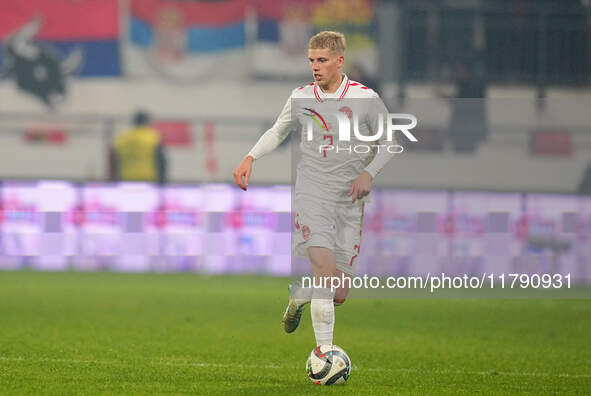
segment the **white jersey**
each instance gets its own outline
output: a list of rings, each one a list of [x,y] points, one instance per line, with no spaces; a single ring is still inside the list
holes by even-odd
[[[350,120],[353,107],[358,118],[359,133],[365,136],[374,135],[379,126],[378,113],[386,115],[387,111],[379,97],[373,90],[344,76],[343,80],[338,90],[332,94],[326,94],[314,83],[294,89],[275,123],[259,140],[249,153],[256,160],[273,150],[288,136],[291,131],[299,127],[303,128],[301,135],[301,159],[297,167],[296,194],[303,193],[336,202],[352,201],[348,195],[352,182],[366,169],[374,178],[393,155],[383,148],[376,154],[376,145],[397,144],[393,142],[385,142],[385,132],[381,140],[374,142],[361,142],[351,130],[351,141],[339,141],[339,133],[336,117],[327,115],[339,112],[347,114]],[[312,122],[312,140],[308,140],[307,126]],[[361,101],[356,99],[372,99],[367,101]]]

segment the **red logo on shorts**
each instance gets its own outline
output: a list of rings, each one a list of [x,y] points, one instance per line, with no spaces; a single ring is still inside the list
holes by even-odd
[[[310,228],[306,225],[305,224],[302,228],[302,233],[304,240],[308,240],[310,237],[310,232],[311,234]]]
[[[296,230],[300,230],[300,225],[298,219],[299,215],[300,214],[296,213],[295,226]]]

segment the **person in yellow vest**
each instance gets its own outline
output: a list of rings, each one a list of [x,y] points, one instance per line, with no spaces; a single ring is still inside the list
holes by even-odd
[[[166,160],[162,142],[160,135],[157,130],[150,126],[150,118],[148,114],[144,112],[137,112],[133,119],[133,126],[119,134],[115,138],[113,149],[111,155],[111,178],[118,181],[144,181],[157,182],[161,184],[166,183]]]

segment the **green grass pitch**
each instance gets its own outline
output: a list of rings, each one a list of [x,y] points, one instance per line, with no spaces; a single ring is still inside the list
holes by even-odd
[[[353,372],[345,386],[320,387],[311,383],[305,373],[305,359],[315,345],[308,307],[299,330],[289,335],[282,331],[281,316],[287,297],[287,279],[250,276],[219,276],[135,274],[0,272],[0,394],[122,394],[250,394],[254,395],[371,394],[591,394],[591,300],[501,300],[351,299],[336,309],[335,343],[343,347],[353,360]]]

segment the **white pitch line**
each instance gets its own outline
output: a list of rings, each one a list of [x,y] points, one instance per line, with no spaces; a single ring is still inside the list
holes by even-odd
[[[493,370],[487,371],[474,371],[452,370],[426,370],[407,368],[394,368],[390,369],[386,368],[366,368],[361,371],[397,371],[413,373],[444,374],[450,374],[454,375],[459,374],[463,374],[485,376],[493,376],[497,375],[502,376],[520,376],[543,377],[579,378],[591,378],[591,374],[580,374],[558,373],[530,372],[510,372]]]
[[[591,378],[591,374],[552,373],[536,372],[510,372],[493,370],[487,371],[442,370],[426,370],[410,368],[366,368],[353,366],[353,371],[384,372],[397,372],[420,373],[442,375],[467,375],[490,376],[514,376],[537,377],[581,378]],[[156,365],[186,367],[225,368],[243,368],[266,369],[296,369],[299,367],[293,366],[267,365],[249,365],[230,363],[216,363],[184,361],[160,359],[149,361],[149,364]],[[115,365],[124,365],[129,366],[134,365],[134,361],[106,360],[61,359],[53,358],[38,358],[8,357],[0,356],[0,361],[17,361],[80,364]]]

